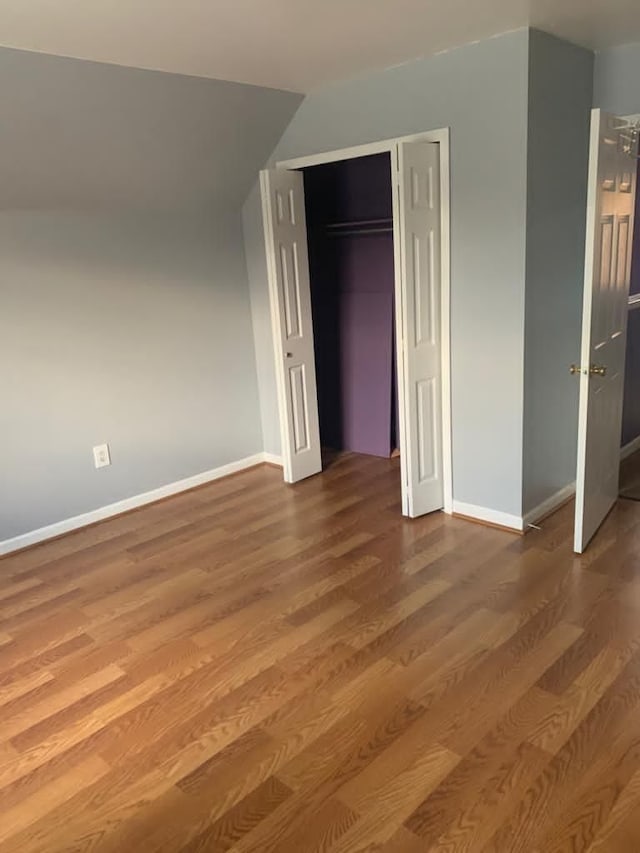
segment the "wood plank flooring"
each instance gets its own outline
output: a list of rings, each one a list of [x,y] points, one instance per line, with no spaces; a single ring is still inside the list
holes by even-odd
[[[585,556],[572,555],[572,504],[524,538],[437,514],[411,522],[400,517],[398,462],[345,455],[323,475],[289,488],[277,469],[262,466],[0,561],[0,853],[61,853],[66,851],[260,853],[469,851],[630,853],[640,850],[640,503],[620,501]]]

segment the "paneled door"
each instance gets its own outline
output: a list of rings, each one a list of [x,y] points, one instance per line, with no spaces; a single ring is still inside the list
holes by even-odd
[[[274,332],[275,362],[280,416],[282,452],[285,482],[293,483],[320,472],[322,468],[316,382],[303,180],[302,172],[283,170],[261,171],[261,187],[272,322]]]
[[[635,157],[631,156],[629,134],[620,128],[625,122],[595,109],[592,114],[588,187],[581,365],[571,367],[572,372],[579,373],[580,391],[574,551],[582,553],[615,502],[618,495],[628,296],[630,283],[636,163]]]
[[[430,142],[398,143],[397,158],[398,177],[399,233],[396,237],[399,266],[396,279],[397,337],[400,344],[398,362],[400,371],[399,384],[400,432],[403,439],[401,454],[403,485],[403,512],[413,518],[442,508],[444,488],[442,439],[441,330],[441,232],[439,144]]]

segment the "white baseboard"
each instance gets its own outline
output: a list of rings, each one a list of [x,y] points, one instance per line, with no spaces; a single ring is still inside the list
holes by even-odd
[[[530,525],[535,524],[540,520],[551,513],[569,499],[574,496],[576,488],[575,482],[572,482],[561,489],[529,511],[524,516],[523,520],[525,529]]]
[[[625,445],[621,448],[620,457],[622,461],[632,454],[640,449],[640,435]]]
[[[265,452],[261,455],[263,456],[263,461],[268,464],[273,465],[280,467],[283,467],[283,461],[281,456],[271,453]]]
[[[452,512],[485,522],[514,530],[520,532],[524,529],[524,526],[522,517],[494,510],[484,507],[461,502],[454,500],[452,506]]]
[[[216,480],[262,463],[281,464],[281,460],[271,454],[262,452],[192,476],[99,508],[95,510],[52,524],[0,542],[0,556],[10,553],[122,513]]]

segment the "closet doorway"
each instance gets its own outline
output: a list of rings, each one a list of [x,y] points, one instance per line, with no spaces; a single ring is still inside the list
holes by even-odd
[[[398,448],[398,410],[394,339],[394,252],[390,154],[382,153],[303,169],[320,438],[323,450],[352,452],[389,458]]]
[[[448,131],[440,131],[279,163],[275,169],[260,173],[285,482],[294,482],[322,471],[321,446],[388,457],[399,450],[403,514],[413,517],[440,509],[451,512],[451,466],[449,348],[449,167]]]

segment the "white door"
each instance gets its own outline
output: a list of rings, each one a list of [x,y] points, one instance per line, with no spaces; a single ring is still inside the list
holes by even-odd
[[[416,142],[398,144],[398,188],[399,230],[396,242],[396,308],[397,326],[402,479],[403,483],[403,513],[413,518],[443,508],[442,395],[441,370],[441,233],[439,147],[437,143]]]
[[[617,499],[619,472],[627,313],[632,247],[636,160],[624,152],[629,144],[628,134],[616,129],[624,122],[595,109],[592,113],[587,209],[585,272],[580,380],[575,532],[574,550],[579,554],[583,551]]]
[[[286,170],[261,171],[261,185],[267,261],[274,340],[284,474],[285,481],[293,483],[317,473],[322,470],[315,368],[303,179],[302,173]]]

